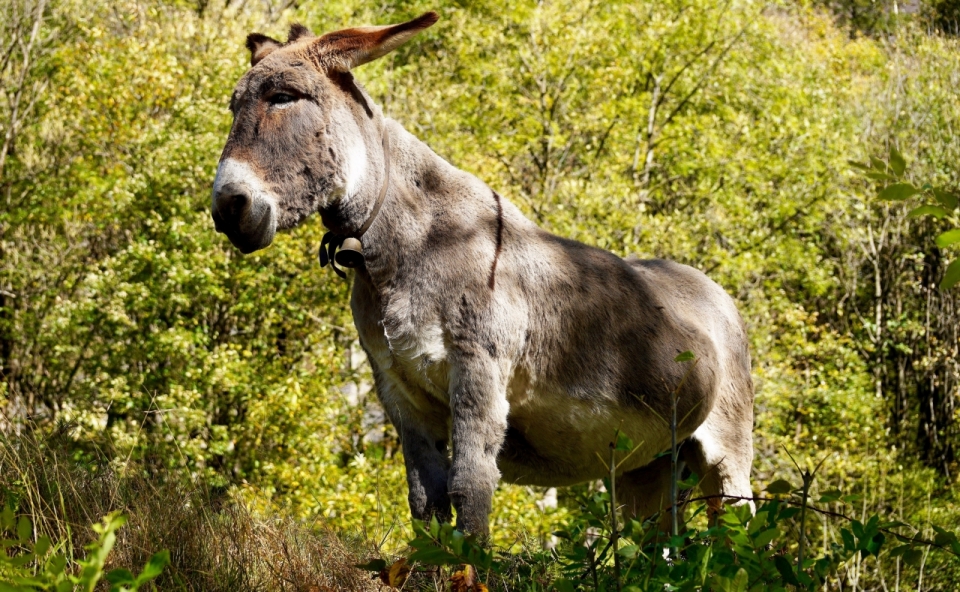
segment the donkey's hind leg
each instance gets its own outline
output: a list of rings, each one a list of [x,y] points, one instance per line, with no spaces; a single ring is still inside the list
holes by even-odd
[[[700,490],[708,498],[708,509],[712,521],[722,509],[722,504],[740,505],[747,504],[755,512],[750,480],[750,475],[753,459],[752,430],[752,411],[737,418],[719,414],[715,410],[684,444],[680,452],[687,465],[700,479]]]
[[[626,472],[617,479],[616,485],[617,503],[624,508],[625,515],[634,517],[642,521],[660,513],[659,527],[662,532],[670,533],[671,519],[670,508],[671,460],[669,456],[662,456],[643,467]]]

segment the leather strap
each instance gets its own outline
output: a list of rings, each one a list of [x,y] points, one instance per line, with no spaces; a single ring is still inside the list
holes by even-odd
[[[359,240],[369,228],[379,213],[388,191],[391,173],[390,160],[390,134],[385,124],[382,139],[382,145],[384,157],[384,182],[371,213],[359,230],[354,233],[346,233],[334,231],[330,231],[324,234],[319,251],[319,260],[322,268],[329,263],[336,274],[342,278],[347,276],[336,264],[335,256],[338,249],[340,249],[346,239],[351,237]]]

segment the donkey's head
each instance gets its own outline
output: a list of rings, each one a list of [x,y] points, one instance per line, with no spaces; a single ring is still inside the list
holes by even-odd
[[[251,69],[239,80],[229,104],[235,118],[219,163],[213,192],[212,215],[217,231],[225,233],[233,244],[246,254],[270,245],[276,231],[294,227],[312,213],[335,205],[341,211],[362,210],[367,202],[364,197],[377,194],[383,181],[382,118],[379,110],[353,80],[350,69],[385,55],[437,21],[438,14],[431,12],[403,24],[381,27],[365,27],[336,31],[317,38],[301,25],[294,25],[285,44],[259,34],[248,35],[247,46],[251,53]]]

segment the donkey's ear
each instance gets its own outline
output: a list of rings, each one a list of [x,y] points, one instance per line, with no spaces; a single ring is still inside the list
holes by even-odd
[[[336,70],[346,71],[381,57],[405,43],[419,32],[431,26],[438,21],[439,15],[432,11],[408,22],[394,25],[374,27],[361,27],[332,32],[324,35],[316,40],[313,47],[319,65]]]
[[[246,40],[246,47],[251,51],[251,68],[260,61],[275,50],[281,47],[281,43],[265,35],[257,33],[251,33]]]

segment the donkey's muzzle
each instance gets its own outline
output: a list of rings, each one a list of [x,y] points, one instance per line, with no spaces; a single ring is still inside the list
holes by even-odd
[[[217,231],[226,234],[232,244],[245,254],[264,248],[272,242],[276,229],[276,214],[274,206],[270,201],[252,191],[242,183],[226,183],[216,188],[213,199],[211,214]]]

